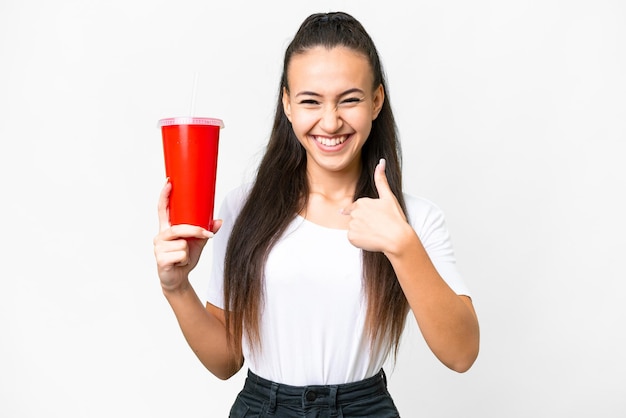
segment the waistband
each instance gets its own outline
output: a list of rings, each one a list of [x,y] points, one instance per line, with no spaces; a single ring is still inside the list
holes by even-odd
[[[244,386],[244,390],[258,397],[269,399],[270,413],[275,409],[277,403],[284,404],[300,405],[304,407],[316,405],[328,405],[333,412],[338,405],[356,401],[387,392],[387,380],[383,368],[375,376],[359,381],[350,383],[334,385],[322,385],[294,386],[276,383],[265,379],[255,374],[249,370]]]

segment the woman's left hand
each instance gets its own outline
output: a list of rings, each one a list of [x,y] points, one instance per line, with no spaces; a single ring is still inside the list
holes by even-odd
[[[353,204],[346,208],[342,209],[341,213],[351,217],[348,230],[348,239],[356,247],[373,252],[382,252],[388,255],[400,251],[406,238],[415,233],[409,224],[395,196],[389,186],[385,172],[385,160],[381,159],[374,172],[374,180],[379,195],[379,199],[365,198],[357,199]]]

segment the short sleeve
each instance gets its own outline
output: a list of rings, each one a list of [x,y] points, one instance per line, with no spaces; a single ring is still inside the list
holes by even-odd
[[[206,301],[224,310],[223,282],[224,284],[224,263],[227,246],[235,221],[245,201],[249,189],[249,185],[244,185],[231,191],[226,196],[222,204],[218,213],[218,217],[223,222],[221,227],[212,240],[213,252],[212,265],[210,273],[206,296]]]
[[[452,290],[459,295],[471,296],[470,291],[458,269],[456,264],[456,260],[450,234],[446,225],[444,213],[439,207],[429,200],[422,198],[404,194],[405,201],[407,208],[407,214],[410,223],[413,227],[421,241],[428,255],[439,274]]]

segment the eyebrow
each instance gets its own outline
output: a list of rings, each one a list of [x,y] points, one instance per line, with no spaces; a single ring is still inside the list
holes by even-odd
[[[364,91],[358,88],[351,88],[338,95],[337,97],[340,97],[354,93],[358,93],[365,94]],[[322,95],[318,93],[310,91],[303,91],[296,94],[295,97],[303,96],[307,96],[322,97]]]

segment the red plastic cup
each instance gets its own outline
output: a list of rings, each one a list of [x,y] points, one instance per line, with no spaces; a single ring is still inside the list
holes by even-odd
[[[162,135],[166,175],[172,186],[169,203],[170,224],[189,224],[199,226],[209,230],[213,229],[213,223],[216,177],[220,128],[224,127],[222,120],[211,118],[189,117],[178,117],[159,120],[158,125],[161,129]]]

